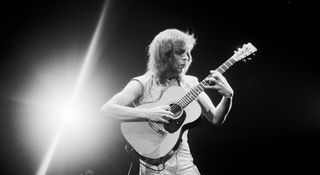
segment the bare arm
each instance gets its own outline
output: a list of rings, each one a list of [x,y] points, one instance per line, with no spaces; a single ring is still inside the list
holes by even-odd
[[[202,112],[207,119],[214,124],[221,124],[225,121],[228,114],[231,108],[232,104],[233,90],[230,86],[226,79],[219,73],[215,71],[211,71],[212,75],[213,76],[207,80],[211,81],[215,84],[212,86],[205,87],[209,89],[214,89],[216,90],[223,96],[217,106],[214,106],[214,105],[211,100],[205,92],[201,93],[198,98],[202,108]]]
[[[228,114],[231,108],[232,104],[232,97],[229,98],[223,97],[222,98],[218,105],[215,107],[211,100],[206,93],[204,93],[204,92],[200,94],[198,99],[202,108],[202,113],[211,123],[216,124],[221,124],[225,121]]]
[[[102,106],[100,111],[102,115],[108,117],[112,117],[124,121],[150,120],[167,123],[168,121],[163,118],[165,115],[166,119],[173,118],[173,114],[170,111],[170,106],[162,106],[149,109],[146,109],[130,107],[130,103],[131,104],[140,97],[142,96],[143,90],[142,85],[137,81],[130,81],[123,90],[115,95],[107,102]]]

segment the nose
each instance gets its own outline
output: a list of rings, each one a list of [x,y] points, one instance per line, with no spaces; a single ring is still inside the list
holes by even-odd
[[[191,60],[191,56],[190,52],[186,52],[188,53],[184,55],[183,60],[186,61],[190,61]]]
[[[184,61],[189,61],[189,57],[186,55],[181,59]]]

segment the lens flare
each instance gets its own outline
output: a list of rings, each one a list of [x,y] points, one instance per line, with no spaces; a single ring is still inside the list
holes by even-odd
[[[83,86],[86,81],[97,58],[94,53],[97,52],[97,47],[99,40],[105,17],[108,2],[106,2],[102,12],[97,26],[86,55],[83,63],[76,83],[74,87],[75,87],[72,93],[73,94],[70,100],[66,105],[61,105],[63,106],[60,110],[61,116],[63,120],[61,126],[58,131],[54,138],[54,139],[49,148],[37,173],[37,175],[45,175],[47,172],[50,164],[60,140],[62,136],[65,132],[66,128],[70,129],[70,126],[75,125],[75,118],[79,117],[74,110],[77,105],[79,97],[79,93],[83,90]]]

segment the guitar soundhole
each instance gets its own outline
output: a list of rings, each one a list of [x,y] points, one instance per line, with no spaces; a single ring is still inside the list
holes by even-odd
[[[170,104],[171,110],[171,111],[175,116],[173,117],[178,118],[179,118],[183,110],[181,106],[178,104],[177,104],[173,103],[175,104]]]
[[[171,119],[170,118],[169,123],[164,124],[164,129],[170,133],[173,133],[179,129],[183,123],[186,117],[185,113],[180,105],[176,104],[170,104],[172,114],[173,112],[175,116],[175,119]]]

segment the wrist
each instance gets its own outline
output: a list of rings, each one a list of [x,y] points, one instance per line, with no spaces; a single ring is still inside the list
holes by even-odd
[[[233,94],[227,94],[229,95],[224,95],[223,98],[228,99],[232,99],[233,98]]]
[[[142,109],[141,107],[140,111],[141,109],[140,113],[141,111],[140,115],[141,113],[140,118],[141,118],[145,120],[150,120],[148,113],[146,109]]]

